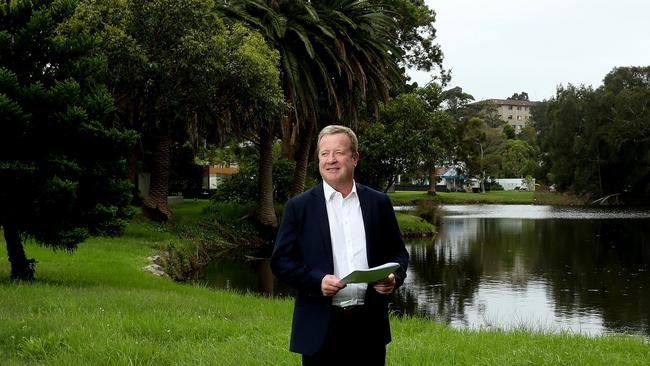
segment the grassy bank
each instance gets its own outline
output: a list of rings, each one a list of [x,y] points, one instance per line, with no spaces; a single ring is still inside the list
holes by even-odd
[[[422,218],[415,215],[410,214],[406,213],[396,212],[396,216],[401,232],[404,237],[429,236],[434,235],[436,227]]]
[[[9,271],[4,242],[0,243],[0,364],[8,365],[298,365],[301,359],[288,351],[292,301],[212,290],[198,285],[185,285],[141,271],[148,262],[145,258],[178,238],[170,228],[135,220],[122,238],[94,238],[81,245],[76,253],[54,252],[30,242],[26,248],[28,256],[38,259],[36,279],[33,283],[13,283],[8,280]],[[388,348],[388,365],[643,365],[650,359],[650,346],[639,337],[611,336],[594,338],[565,335],[548,335],[524,332],[459,331],[426,319],[392,319],[393,341]],[[176,207],[176,219],[189,226],[200,203]],[[179,217],[187,209],[187,217]]]
[[[439,192],[435,195],[428,195],[427,192],[417,191],[396,191],[398,192],[388,193],[394,205],[412,205],[421,200],[431,200],[439,202],[443,204],[540,204],[569,205],[584,204],[578,198],[558,193],[519,191],[492,191],[484,193],[448,192]]]

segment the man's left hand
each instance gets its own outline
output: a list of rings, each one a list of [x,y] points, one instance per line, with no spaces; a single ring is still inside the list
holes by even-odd
[[[393,273],[391,273],[386,279],[376,282],[373,287],[378,293],[386,295],[390,294],[394,289],[396,284],[395,277]]]

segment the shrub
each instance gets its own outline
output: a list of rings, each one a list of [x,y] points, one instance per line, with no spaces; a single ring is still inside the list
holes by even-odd
[[[241,170],[224,181],[219,187],[213,197],[213,201],[220,202],[233,202],[240,203],[255,202],[259,199],[257,170],[257,166],[253,166]],[[274,201],[280,203],[287,201],[291,190],[295,165],[295,161],[283,160],[276,160],[273,165]]]

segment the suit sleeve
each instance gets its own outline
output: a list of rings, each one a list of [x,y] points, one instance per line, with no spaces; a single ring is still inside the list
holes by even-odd
[[[409,255],[404,243],[394,211],[392,204],[387,195],[384,195],[384,198],[381,202],[380,207],[384,234],[383,238],[386,238],[387,244],[387,261],[395,262],[400,264],[400,267],[394,273],[396,281],[395,289],[399,288],[403,283],[405,279],[409,261]]]
[[[302,218],[297,209],[294,200],[289,200],[285,207],[282,221],[277,235],[275,244],[271,259],[271,268],[273,273],[279,280],[288,284],[293,287],[310,295],[318,296],[322,296],[321,289],[321,282],[326,273],[319,269],[309,267],[302,258],[299,246],[308,244],[300,242],[302,235]]]

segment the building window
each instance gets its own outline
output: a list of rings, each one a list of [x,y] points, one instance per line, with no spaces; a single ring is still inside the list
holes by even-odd
[[[512,115],[508,115],[508,119],[511,119],[509,120],[513,119],[513,116]]]
[[[522,119],[521,116],[517,116],[517,120],[521,120]]]
[[[512,110],[513,108],[512,104],[511,106],[510,104],[508,107],[509,110]]]
[[[517,110],[521,110],[521,107],[519,106],[517,106]]]

